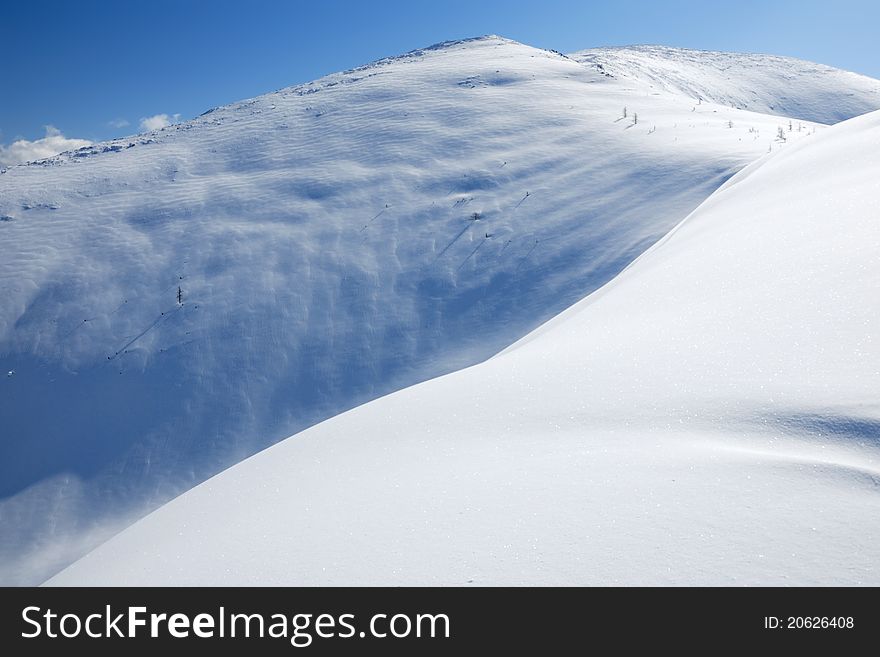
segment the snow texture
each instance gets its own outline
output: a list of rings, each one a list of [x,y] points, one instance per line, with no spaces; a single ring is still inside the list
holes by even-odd
[[[655,46],[630,46],[624,47],[590,49],[574,53],[570,56],[601,73],[653,91],[689,96],[697,100],[828,124],[832,124],[880,108],[880,81],[858,74],[794,58],[759,54],[727,53]]]
[[[495,37],[442,44],[208,112],[195,120],[139,136],[97,144],[0,174],[0,286],[0,371],[14,373],[0,378],[0,582],[37,583],[159,504],[278,440],[381,395],[483,361],[610,280],[748,162],[817,138],[817,126],[668,94],[653,94],[563,56]],[[290,472],[297,485],[336,477],[321,469],[295,474],[318,458],[318,449]],[[373,445],[365,434],[354,454],[391,458],[392,434]],[[394,471],[376,473],[368,458],[360,476],[394,478]],[[432,476],[453,486],[444,460]],[[324,444],[328,456],[351,446]],[[456,448],[454,440],[435,455],[439,460]]]
[[[677,228],[607,285],[486,363],[401,391],[345,413],[264,451],[188,492],[123,532],[53,579],[49,584],[440,584],[444,585],[693,584],[873,584],[880,582],[880,402],[880,354],[877,347],[880,276],[876,248],[880,235],[876,212],[880,190],[880,111],[845,123],[750,166],[714,194]]]

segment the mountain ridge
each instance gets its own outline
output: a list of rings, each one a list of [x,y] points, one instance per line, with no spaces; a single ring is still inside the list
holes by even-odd
[[[867,76],[809,61],[791,57],[753,53],[736,53],[652,45],[633,45],[589,49],[571,53],[572,58],[607,75],[640,84],[656,91],[689,95],[698,100],[827,124],[832,124],[880,108],[880,81]]]
[[[740,169],[769,151],[778,152],[824,128],[804,122],[788,131],[776,116],[695,103],[687,97],[643,93],[552,52],[490,38],[437,49],[380,67],[381,76],[340,73],[325,77],[320,94],[302,84],[217,109],[187,123],[119,142],[40,165],[13,167],[0,176],[0,229],[8,255],[0,264],[0,368],[0,413],[11,438],[0,445],[0,580],[35,583],[154,507],[237,461],[301,429],[394,390],[486,360],[614,277]]]

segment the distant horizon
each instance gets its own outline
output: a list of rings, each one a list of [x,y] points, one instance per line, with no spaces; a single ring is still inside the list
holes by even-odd
[[[635,0],[627,5],[626,16],[606,5],[559,0],[537,6],[524,0],[472,2],[452,0],[441,7],[419,7],[397,0],[374,6],[339,0],[313,5],[296,1],[253,0],[245,6],[231,0],[210,3],[155,0],[149,9],[99,0],[74,5],[57,0],[42,0],[9,8],[0,29],[0,38],[9,53],[21,53],[0,70],[0,92],[7,101],[0,105],[0,154],[20,139],[22,148],[53,150],[59,146],[102,141],[138,133],[193,118],[204,111],[443,42],[496,35],[531,46],[567,53],[590,49],[649,45],[693,50],[791,57],[880,78],[880,56],[873,54],[873,25],[880,23],[880,7],[868,2],[841,2],[832,7],[816,2],[782,2],[768,8],[753,0],[741,1],[736,8],[714,9],[685,0],[657,3]]]

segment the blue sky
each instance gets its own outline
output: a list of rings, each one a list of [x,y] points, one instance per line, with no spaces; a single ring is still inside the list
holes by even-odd
[[[826,2],[693,1],[488,0],[380,1],[310,0],[223,0],[75,1],[20,0],[4,3],[0,15],[0,145],[22,138],[30,140],[42,137],[48,124],[70,137],[97,140],[139,132],[141,119],[157,115],[192,117],[209,108],[259,94],[444,40],[495,33],[537,46],[568,52],[593,46],[649,43],[709,49],[773,53],[800,57],[880,77],[880,49],[876,45],[880,6],[875,0]]]

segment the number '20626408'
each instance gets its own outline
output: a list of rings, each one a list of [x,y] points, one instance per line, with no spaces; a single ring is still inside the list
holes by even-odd
[[[766,616],[764,619],[764,625],[765,629],[850,629],[854,628],[854,617],[848,616],[831,617],[819,616],[792,616],[786,617]]]

